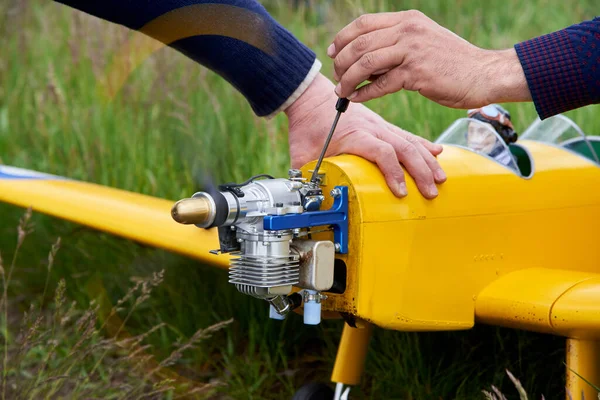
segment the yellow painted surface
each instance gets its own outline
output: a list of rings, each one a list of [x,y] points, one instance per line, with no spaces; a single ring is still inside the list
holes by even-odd
[[[208,251],[219,247],[218,236],[216,230],[205,230],[178,224],[171,218],[170,209],[175,202],[134,193],[83,182],[64,180],[12,179],[4,180],[0,179],[0,201],[23,207],[32,206],[34,212],[41,212],[152,246],[165,249],[195,258],[201,261],[224,267],[228,266],[229,257],[210,255]]]
[[[518,270],[508,274],[490,284],[476,298],[476,318],[478,322],[505,327],[524,329],[575,338],[600,339],[600,274],[567,270],[555,270],[540,268]]]
[[[359,329],[350,327],[347,323],[344,327],[331,379],[332,382],[341,383],[354,386],[360,384],[361,379],[364,369],[369,343],[372,333],[372,325],[368,324],[363,328]]]
[[[583,281],[572,287],[559,298],[553,306],[552,310],[551,321],[554,331],[564,336],[572,338],[580,338],[600,340],[600,274],[595,277]]]
[[[566,380],[568,392],[565,397],[567,400],[572,399],[598,399],[598,392],[581,378],[582,377],[597,387],[600,387],[600,342],[574,339],[567,339],[567,359]]]
[[[555,147],[533,142],[522,141],[532,154],[534,173],[530,179],[523,179],[499,164],[466,150],[447,146],[438,159],[448,176],[448,181],[439,187],[441,195],[433,200],[426,200],[419,194],[411,177],[407,178],[409,194],[405,199],[395,198],[388,189],[381,174],[375,165],[353,156],[343,156],[327,159],[320,168],[326,175],[325,194],[335,185],[348,185],[350,189],[350,235],[348,255],[343,257],[348,267],[347,289],[343,295],[331,294],[323,304],[324,309],[346,312],[386,329],[418,331],[468,329],[475,323],[475,299],[487,286],[514,271],[535,268],[581,272],[587,276],[600,272],[600,248],[598,244],[597,225],[600,220],[600,168],[583,158]],[[539,276],[533,273],[528,287],[515,294],[515,299],[533,304],[544,301],[550,294],[536,289],[537,281],[545,279],[541,270]],[[304,167],[305,173],[313,167],[312,163]],[[550,324],[545,317],[543,324]]]

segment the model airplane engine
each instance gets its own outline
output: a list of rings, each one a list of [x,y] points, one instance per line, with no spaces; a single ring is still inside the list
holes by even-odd
[[[304,303],[304,321],[308,324],[319,324],[321,314],[320,301],[327,296],[320,292],[330,290],[334,283],[334,266],[335,252],[347,253],[347,200],[348,196],[347,187],[336,187],[330,192],[335,202],[330,210],[319,210],[325,197],[317,183],[304,180],[301,170],[289,170],[289,179],[276,179],[267,175],[258,175],[243,183],[221,185],[218,191],[196,193],[190,198],[181,200],[173,206],[172,216],[178,223],[193,224],[201,228],[218,228],[220,248],[212,253],[231,253],[235,256],[230,260],[229,281],[241,292],[270,302],[272,318],[283,318],[288,312]],[[313,233],[333,230],[334,241],[326,240],[317,241],[310,239]],[[305,289],[300,292],[292,293],[294,287]]]

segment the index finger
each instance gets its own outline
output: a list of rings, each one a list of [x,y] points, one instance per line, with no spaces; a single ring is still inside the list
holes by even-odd
[[[359,36],[370,32],[376,30],[390,27],[398,23],[402,18],[403,12],[385,12],[387,13],[365,14],[360,16],[341,30],[334,39],[333,44],[328,48],[327,55],[332,58],[333,58],[347,45]]]

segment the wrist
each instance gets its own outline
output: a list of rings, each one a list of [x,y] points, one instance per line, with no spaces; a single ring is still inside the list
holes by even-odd
[[[317,75],[303,93],[288,107],[284,111],[289,120],[303,113],[307,108],[313,109],[326,102],[329,101],[335,102],[337,98],[334,91],[335,85],[324,76],[320,72]]]
[[[512,49],[498,51],[488,50],[487,75],[487,80],[490,84],[487,91],[488,104],[494,103],[531,101],[531,96],[525,75],[522,66],[515,50]]]

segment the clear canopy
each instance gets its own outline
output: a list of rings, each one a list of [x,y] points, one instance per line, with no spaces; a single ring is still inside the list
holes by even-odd
[[[560,144],[567,140],[585,136],[582,130],[570,119],[562,115],[558,115],[544,120],[543,121],[538,118],[520,135],[522,140],[531,140],[557,144]]]
[[[538,118],[529,126],[521,136],[521,140],[529,140],[542,142],[557,145],[578,153],[596,162],[600,162],[596,151],[598,139],[597,137],[588,137],[579,126],[566,116],[562,115],[556,115],[542,121]]]
[[[508,146],[501,137],[490,124],[469,118],[461,118],[456,121],[445,131],[440,136],[435,143],[453,145],[465,148],[491,158],[495,161],[514,170],[515,172],[520,173],[516,161],[511,152]]]

